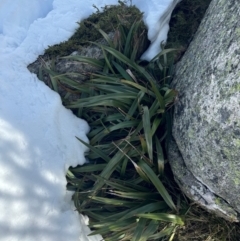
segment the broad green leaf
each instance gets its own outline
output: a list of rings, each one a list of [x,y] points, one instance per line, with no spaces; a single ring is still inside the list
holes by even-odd
[[[102,118],[103,119],[99,119],[95,121],[93,121],[91,122],[91,126],[97,126],[102,125],[102,123],[115,121],[119,121],[119,122],[123,120],[124,118],[124,117],[121,113],[117,113],[111,114],[112,113],[107,113],[106,117]],[[102,112],[106,111],[106,108],[98,108],[94,109],[94,111],[98,111],[98,109],[100,113],[104,113]]]
[[[149,110],[147,106],[143,106],[143,113],[142,117],[144,132],[145,137],[147,146],[148,154],[151,161],[153,161],[153,148],[151,130],[151,122],[149,112]]]
[[[75,176],[69,169],[67,172],[67,177],[71,178],[75,178]]]
[[[168,89],[170,90],[167,90],[164,96],[165,105],[167,106],[168,105],[171,103],[173,103],[176,97],[177,97],[178,91],[177,91],[173,89]]]
[[[103,95],[85,98],[75,102],[78,103],[85,103],[85,104],[89,102],[95,103],[99,101],[112,100],[120,101],[120,100],[125,103],[131,103],[126,99],[135,99],[137,97],[137,93],[113,93],[111,94]]]
[[[133,199],[148,200],[146,199],[152,200],[156,200],[160,197],[159,196],[157,193],[145,192],[125,192],[117,191],[113,190],[113,191],[109,193],[112,195],[118,196],[124,198]]]
[[[155,83],[150,79],[149,80],[150,84],[151,82],[152,90],[155,94],[159,103],[161,109],[164,110],[165,110],[165,105],[163,97],[160,93]]]
[[[151,132],[152,138],[155,134],[155,133],[159,126],[162,120],[163,119],[158,117],[158,116],[156,117],[155,117],[152,124]]]
[[[126,35],[124,26],[121,24],[119,24],[119,32],[121,40],[122,43],[126,43]]]
[[[105,33],[102,29],[98,28],[97,29],[102,35],[109,45],[110,46],[113,48],[114,48],[114,45],[112,41],[108,35],[108,34]]]
[[[143,136],[141,135],[139,135],[139,138],[140,140],[143,153],[147,153],[147,145],[145,140]]]
[[[104,217],[106,216],[100,215],[96,212],[96,210],[93,212],[87,209],[86,211],[85,209],[85,212],[89,217],[100,221],[104,219],[102,218],[106,218]],[[98,212],[101,210],[99,207]]]
[[[159,210],[166,209],[168,207],[165,202],[161,201],[162,202],[149,203],[145,205],[143,203],[141,207],[136,207],[134,210],[133,207],[131,212],[129,209],[129,211],[126,215],[122,216],[119,220],[127,219],[132,217],[138,214],[150,213]]]
[[[159,232],[154,234],[155,235],[152,235],[148,238],[151,240],[157,240],[157,241],[164,237],[169,236],[174,232],[175,226],[171,226],[173,227],[169,227],[165,228]]]
[[[149,236],[153,235],[158,229],[159,227],[159,222],[155,220],[151,220],[147,227],[144,231],[144,232],[141,237],[139,241],[145,241],[149,240]]]
[[[132,202],[123,200],[123,199],[110,198],[106,198],[93,196],[89,196],[90,199],[103,204],[107,205],[107,204],[111,205],[120,206],[128,207],[132,207]]]
[[[135,162],[131,160],[131,161],[140,177],[147,182],[150,183],[150,181],[148,177],[139,165]]]
[[[130,128],[138,125],[140,121],[126,121],[115,125],[109,126],[108,127],[104,129],[96,135],[91,139],[91,143],[92,145],[100,142],[104,137],[108,135],[112,132],[118,130],[123,130],[125,128]]]
[[[141,218],[138,221],[138,223],[136,228],[133,234],[132,240],[130,241],[139,241],[142,235],[142,234],[147,222],[147,219]]]
[[[68,108],[76,108],[85,107],[85,108],[89,107],[102,106],[113,107],[127,109],[127,104],[130,104],[128,103],[124,104],[123,102],[127,102],[122,100],[120,101],[118,101],[110,99],[105,99],[103,100],[96,101],[98,100],[96,100],[89,102],[84,101],[75,103],[74,102],[71,104],[67,105]],[[130,100],[129,101],[130,103]]]
[[[161,221],[168,222],[176,224],[183,226],[184,224],[184,223],[181,217],[173,214],[159,213],[154,213],[150,214],[137,214],[136,216],[148,219],[157,220]]]
[[[106,165],[107,164],[84,164],[86,165],[76,168],[75,167],[72,171],[75,173],[79,173],[90,172],[102,171]]]
[[[89,148],[91,151],[95,153],[104,160],[108,163],[110,160],[111,159],[100,150],[92,146],[80,139],[81,138],[76,137],[79,141]]]
[[[158,101],[159,100],[155,99],[150,108],[149,111],[151,117],[155,116],[157,111],[160,106]]]
[[[125,211],[119,211],[118,213],[116,212],[111,215],[107,217],[103,217],[101,221],[105,221],[107,222],[119,220],[121,217],[129,212],[130,209],[131,211],[131,208],[127,209],[123,210]]]
[[[105,181],[106,183],[107,184],[112,187],[122,191],[126,191],[135,192],[133,191],[139,192],[137,191],[144,192],[148,192],[149,190],[149,188],[142,186],[144,185],[135,184],[137,183],[137,179],[136,177],[133,181],[131,180],[124,180],[111,178],[109,182],[109,180]],[[141,177],[140,179],[142,180]]]
[[[118,180],[110,178],[112,179],[109,180],[105,180],[98,176],[96,176],[96,177],[102,180],[104,180],[104,181],[109,187],[110,188],[113,190],[116,190],[126,192],[135,192],[136,190],[134,188],[128,187],[124,185],[126,183],[122,180]],[[95,176],[94,174],[93,175]]]
[[[104,128],[101,123],[100,121],[101,127],[100,125],[96,126],[97,127],[92,126],[92,130],[88,133],[88,137],[91,138],[95,136],[99,133],[103,131],[104,129]]]
[[[120,221],[116,223],[110,222],[97,223],[97,224],[90,225],[90,227],[97,228],[101,228],[101,230],[98,230],[102,232],[104,230],[115,231],[119,231],[128,229],[128,225],[131,225],[132,224],[132,220],[122,220],[120,223]]]
[[[103,31],[98,25],[93,23],[94,22],[86,21],[87,22],[95,27],[96,30],[99,31],[100,34],[102,35],[109,45],[110,46],[114,48],[114,45],[112,41],[108,35],[108,34]]]
[[[44,68],[44,69],[49,75],[53,89],[54,91],[58,92],[58,82],[57,78],[54,77],[58,74],[56,73],[50,69],[48,68]]]
[[[160,57],[167,54],[168,53],[172,52],[177,51],[177,49],[171,48],[169,49],[164,49],[154,57],[150,60],[150,64],[151,63],[157,60],[158,58],[159,60],[159,56]]]
[[[171,197],[164,186],[160,180],[154,172],[145,162],[141,161],[140,161],[139,165],[145,173],[149,179],[150,179],[152,183],[156,188],[161,196],[171,209],[176,210],[177,210],[175,204],[173,202]]]
[[[134,43],[133,49],[132,49],[130,58],[132,61],[136,61],[136,56],[138,52],[140,40],[138,39],[136,39],[136,41]]]
[[[95,44],[99,46],[102,46],[104,49],[105,50],[115,57],[115,58],[129,66],[136,70],[140,69],[139,68],[137,64],[133,61],[131,60],[123,54],[122,53],[118,51],[113,48],[105,46],[103,46],[93,42],[93,44]]]
[[[129,31],[128,32],[126,39],[125,46],[123,53],[125,56],[129,56],[131,49],[131,42],[133,38],[134,32],[134,31],[136,28],[136,22],[134,22],[131,27]]]
[[[115,72],[112,67],[110,62],[112,61],[110,61],[111,55],[109,58],[107,55],[103,48],[104,47],[101,47],[104,57],[106,66],[107,66],[110,71],[111,69],[111,73],[114,74],[115,74]]]
[[[128,119],[133,118],[133,115],[137,113],[136,112],[141,101],[144,96],[144,92],[143,91],[139,91],[139,92],[136,99],[134,101],[129,109],[129,110],[126,116],[125,120],[130,120]]]
[[[39,80],[44,81],[43,77],[43,73],[44,71],[42,66],[39,68],[38,75]]]
[[[104,65],[103,61],[87,57],[76,55],[69,55],[71,56],[61,57],[63,59],[69,59],[74,60],[88,64],[89,64],[98,68],[102,69]]]
[[[122,162],[120,175],[123,179],[125,175],[126,174],[126,170],[128,162],[129,162],[128,158],[125,158],[123,162]]]
[[[121,83],[123,83],[134,87],[140,90],[146,94],[150,95],[154,97],[155,97],[154,91],[153,93],[150,89],[148,89],[145,87],[137,83],[131,82],[133,81],[125,80],[121,80]]]
[[[122,160],[124,156],[124,154],[120,151],[119,150],[107,164],[105,168],[101,173],[102,174],[98,175],[104,179],[108,180],[112,173],[116,168],[117,166]],[[95,192],[99,191],[100,187],[101,189],[104,184],[104,181],[100,180],[96,182],[93,189]]]
[[[155,136],[156,149],[157,153],[157,161],[158,173],[162,176],[163,176],[164,168],[164,157],[162,148],[157,136]]]
[[[131,76],[128,74],[124,68],[121,68],[123,67],[114,61],[112,61],[112,63],[114,66],[118,71],[121,75],[122,77],[123,78],[130,81],[132,80]]]

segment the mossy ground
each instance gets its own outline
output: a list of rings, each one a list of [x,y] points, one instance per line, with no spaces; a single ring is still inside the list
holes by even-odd
[[[141,13],[134,7],[126,8],[122,3],[120,6],[116,6],[109,8],[105,8],[103,12],[98,11],[87,19],[79,23],[79,27],[71,38],[67,41],[49,48],[45,53],[51,57],[62,56],[68,55],[75,51],[80,49],[90,41],[96,41],[102,37],[100,34],[90,22],[95,24],[106,32],[110,32],[114,30],[118,23],[116,20],[116,16],[126,24],[130,24],[136,19],[141,18]],[[240,236],[240,224],[232,224],[207,212],[199,207],[193,204],[186,198],[186,202],[189,208],[189,209],[186,215],[186,224],[183,229],[178,230],[174,240],[177,241],[184,241],[188,240],[201,241],[238,241]],[[170,24],[170,31],[168,37],[168,42],[165,48],[177,48],[180,50],[175,58],[175,61],[179,59],[187,48],[195,33],[207,7],[211,0],[182,0],[173,12]],[[172,181],[173,179],[170,169],[169,172],[169,177]],[[142,29],[147,29],[143,24]],[[179,191],[180,195],[184,196],[180,191]],[[173,189],[177,191],[177,187]]]
[[[97,9],[96,13],[92,14],[89,18],[82,21],[78,23],[79,27],[74,34],[69,40],[53,46],[51,46],[44,52],[51,57],[60,56],[65,56],[71,54],[72,52],[80,50],[84,46],[89,45],[89,42],[94,42],[100,39],[102,39],[102,35],[100,33],[96,28],[102,29],[106,33],[114,32],[119,24],[121,24],[124,26],[130,26],[133,22],[142,18],[142,14],[135,6],[131,6],[127,7],[123,2],[119,1],[119,5],[107,7],[107,6],[102,9],[98,9],[95,5],[96,10]],[[149,43],[147,39],[147,30],[146,26],[142,23],[139,30],[143,32],[146,38],[146,42],[145,49],[146,49]]]
[[[173,12],[170,22],[170,30],[168,34],[168,40],[165,48],[176,48],[179,50],[177,55],[175,57],[175,61],[178,61],[187,48],[193,38],[195,33],[197,30],[200,23],[209,4],[210,4],[211,0],[182,0],[176,7]]]

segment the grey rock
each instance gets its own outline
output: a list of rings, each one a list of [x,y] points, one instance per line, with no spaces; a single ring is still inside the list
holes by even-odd
[[[40,56],[36,61],[28,66],[29,71],[33,73],[38,74],[41,67],[51,67],[52,69],[53,63],[54,60],[54,70],[59,73],[63,74],[64,73],[78,73],[82,74],[90,72],[95,72],[96,70],[97,69],[88,64],[82,64],[81,62],[73,60],[67,59],[62,59],[58,57],[54,59],[49,58],[47,55],[43,55],[45,56]],[[76,51],[71,54],[70,56],[78,55],[88,57],[99,59],[102,58],[102,52],[100,48],[94,45],[90,45],[92,46],[82,47],[80,51]],[[82,77],[83,79],[84,81],[84,77]]]
[[[177,101],[174,112],[173,137],[177,147],[171,147],[169,151],[169,160],[173,170],[175,177],[181,188],[185,192],[188,197],[207,209],[228,220],[233,221],[239,221],[240,207],[240,20],[240,10],[238,1],[232,0],[212,0],[212,1],[193,40],[185,54],[177,66],[172,86],[179,91],[178,103]]]
[[[197,179],[191,171],[187,168],[184,160],[175,141],[173,139],[170,141],[168,157],[170,161],[174,175],[175,180],[181,189],[183,193],[185,193],[192,201],[196,203],[202,207],[215,214],[232,222],[238,222],[238,217],[237,219],[238,214],[225,200],[218,196],[211,190],[201,181]]]
[[[39,56],[37,60],[33,63],[28,66],[28,70],[33,73],[35,73],[38,77],[40,72],[41,68],[45,68],[50,69],[59,74],[67,74],[65,75],[78,83],[81,83],[88,78],[90,74],[95,73],[100,70],[99,69],[89,64],[84,64],[78,61],[56,57],[52,59],[47,55],[42,55],[44,56]],[[77,55],[97,59],[103,58],[103,54],[101,48],[94,44],[90,44],[87,46],[81,47],[81,49],[73,52],[70,56]],[[77,100],[80,98],[80,95],[73,92],[69,92],[69,86],[62,83],[58,85],[58,92],[62,98],[68,93],[67,97],[67,101],[69,102]],[[52,88],[52,84],[49,76],[45,70],[45,74],[42,76],[41,80],[45,82],[46,85]],[[95,42],[99,44],[107,45],[106,39],[101,39]],[[109,33],[108,36],[112,41],[114,37],[114,33]]]

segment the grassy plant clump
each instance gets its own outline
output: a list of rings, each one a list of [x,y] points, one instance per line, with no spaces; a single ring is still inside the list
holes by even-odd
[[[50,85],[55,91],[59,91],[60,87],[66,89],[66,94],[61,96],[64,105],[75,113],[78,117],[83,118],[89,123],[91,130],[88,135],[90,143],[80,142],[89,147],[87,155],[89,162],[83,166],[71,167],[67,173],[68,189],[74,191],[73,200],[78,211],[89,216],[92,234],[101,233],[106,241],[114,240],[131,241],[173,240],[180,241],[192,240],[197,241],[239,241],[240,229],[238,224],[231,224],[190,203],[178,190],[166,163],[166,148],[171,131],[172,109],[178,92],[168,86],[171,80],[174,51],[168,48],[158,55],[147,65],[138,60],[146,46],[146,29],[141,20],[141,14],[137,11],[133,14],[134,8],[130,11],[123,5],[119,6],[124,8],[120,11],[117,7],[112,13],[110,8],[104,8],[105,16],[99,11],[89,19],[81,23],[78,32],[67,42],[51,48],[47,52],[51,56],[62,56],[77,50],[90,41],[93,45],[99,38],[104,37],[108,45],[97,44],[104,54],[102,59],[92,59],[81,56],[70,56],[64,57],[97,67],[98,71],[94,73],[80,73],[86,75],[87,80],[80,84],[75,78],[71,78],[71,73],[61,74],[55,73],[53,69],[47,67],[41,71],[40,77],[47,73],[50,77]],[[181,37],[182,33],[187,33],[186,27],[187,21],[179,21],[185,13],[188,19],[209,0],[195,1],[184,0],[176,10],[181,12],[175,12],[172,20],[168,46],[187,46],[189,37]],[[185,29],[172,34],[180,27],[173,27],[172,23],[181,25]],[[73,102],[69,97],[74,93],[79,98]],[[110,40],[106,33],[114,32],[114,38]],[[115,23],[111,26],[107,25],[105,21]]]
[[[68,184],[68,189],[76,191],[73,198],[78,211],[89,216],[91,229],[95,231],[91,234],[100,233],[106,240],[134,240],[138,241],[157,240],[163,237],[173,238],[177,227],[183,225],[184,221],[180,211],[179,198],[166,190],[167,183],[164,176],[165,154],[165,147],[171,131],[171,110],[177,95],[177,91],[169,87],[171,67],[167,66],[167,54],[174,50],[165,50],[159,54],[147,65],[143,67],[138,59],[140,55],[141,47],[145,37],[141,28],[142,20],[137,19],[132,25],[125,25],[119,24],[112,41],[102,29],[94,25],[106,40],[109,46],[91,42],[101,47],[104,56],[100,60],[87,58],[83,56],[68,56],[63,58],[71,59],[96,66],[100,71],[88,74],[88,79],[81,84],[71,79],[71,74],[65,74],[59,75],[46,69],[55,85],[61,85],[68,86],[69,91],[73,91],[79,95],[79,100],[69,102],[67,94],[63,99],[64,105],[89,123],[91,130],[88,134],[90,144],[79,139],[80,142],[89,147],[89,152],[87,156],[89,163],[83,166],[75,168],[70,168],[67,174]]]

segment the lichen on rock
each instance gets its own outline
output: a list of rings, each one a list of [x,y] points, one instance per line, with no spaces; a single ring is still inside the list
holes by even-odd
[[[239,146],[240,140],[240,92],[238,87],[240,83],[240,39],[238,34],[240,13],[238,5],[235,1],[221,1],[213,0],[210,5],[194,39],[179,64],[177,65],[174,80],[172,84],[179,92],[179,100],[175,108],[174,114],[173,135],[184,161],[185,167],[182,172],[186,169],[191,172],[195,179],[207,188],[212,195],[216,196],[222,200],[227,204],[224,208],[216,203],[217,207],[222,210],[222,214],[226,219],[236,221],[240,212],[240,201],[239,197],[240,189],[240,150]],[[190,187],[185,187],[187,182],[176,168],[178,164],[176,160],[170,157],[170,162],[175,173],[176,179],[180,180],[181,185],[193,200],[194,196],[190,191]],[[229,209],[234,210],[235,215],[229,212]],[[204,205],[199,200],[199,204]],[[210,209],[205,204],[205,208]],[[173,156],[172,152],[169,156]]]

